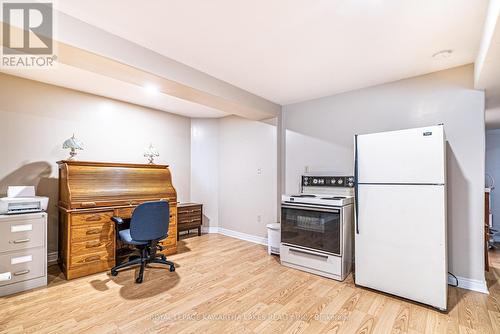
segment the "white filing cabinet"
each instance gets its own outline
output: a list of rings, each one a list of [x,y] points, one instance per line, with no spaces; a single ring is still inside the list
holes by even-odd
[[[38,287],[47,285],[47,215],[44,211],[39,213],[34,213],[14,215],[0,215],[0,296],[3,296]]]

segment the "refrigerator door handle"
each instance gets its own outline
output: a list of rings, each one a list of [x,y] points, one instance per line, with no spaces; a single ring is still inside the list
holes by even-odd
[[[359,234],[359,214],[358,201],[359,197],[358,184],[359,179],[358,176],[358,135],[356,134],[354,138],[355,139],[355,143],[354,170],[354,186],[355,200],[354,198],[355,204],[355,224],[356,234]]]
[[[355,216],[356,234],[359,234],[359,217],[358,198],[359,194],[358,187],[359,180],[358,175],[358,135],[354,135],[354,208]]]

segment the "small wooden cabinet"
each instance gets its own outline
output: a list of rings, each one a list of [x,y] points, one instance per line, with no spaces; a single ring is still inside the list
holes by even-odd
[[[179,240],[179,232],[186,231],[193,229],[198,229],[198,236],[202,235],[201,234],[202,216],[203,218],[202,208],[203,208],[202,204],[192,203],[179,203],[177,209],[177,240]]]

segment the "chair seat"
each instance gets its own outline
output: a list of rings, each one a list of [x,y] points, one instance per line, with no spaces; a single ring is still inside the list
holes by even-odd
[[[125,230],[120,230],[119,233],[120,240],[121,240],[126,243],[134,245],[146,245],[149,243],[146,241],[139,241],[133,240],[130,233],[130,229],[123,229]]]

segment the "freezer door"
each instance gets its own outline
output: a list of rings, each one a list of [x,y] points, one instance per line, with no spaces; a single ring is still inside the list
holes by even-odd
[[[380,133],[361,135],[357,135],[357,143],[358,183],[400,183],[423,184],[445,184],[445,142],[443,126],[436,126]]]
[[[355,283],[359,285],[399,296],[433,306],[440,309],[446,309],[447,301],[446,203],[445,196],[445,186],[383,185],[359,185],[359,202],[358,231],[355,235]]]

